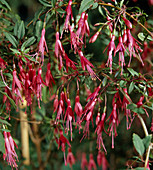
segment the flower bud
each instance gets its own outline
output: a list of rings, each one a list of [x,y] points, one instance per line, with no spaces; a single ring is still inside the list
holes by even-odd
[[[123,19],[126,25],[129,29],[132,29],[132,23],[124,17],[123,18]]]

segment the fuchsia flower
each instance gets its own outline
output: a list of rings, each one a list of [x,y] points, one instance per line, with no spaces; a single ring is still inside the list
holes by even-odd
[[[112,60],[113,62],[112,55],[113,51],[115,51],[115,45],[114,41],[115,39],[115,35],[112,35],[112,37],[109,44],[108,44],[104,51],[106,50],[106,48],[108,48],[107,53],[108,57],[107,64],[106,64],[108,68],[108,64],[110,68],[110,73],[112,73]]]
[[[108,162],[105,156],[105,153],[100,151],[99,150],[97,157],[97,162],[100,167],[102,164],[102,170],[107,170],[108,168]]]
[[[68,162],[71,168],[72,168],[72,165],[75,164],[75,158],[71,150],[71,148],[68,149],[67,160],[67,164]]]
[[[107,21],[109,28],[109,29],[111,32],[112,34],[113,30],[113,25],[112,21],[113,21],[108,15],[106,18],[108,22]]]
[[[41,37],[39,42],[38,47],[39,48],[38,51],[40,53],[41,57],[40,63],[42,63],[42,66],[44,61],[44,56],[45,48],[48,54],[48,50],[45,38],[45,28],[42,29]]]
[[[18,165],[17,166],[16,161],[18,161],[18,157],[15,151],[15,147],[18,148],[18,147],[14,141],[10,133],[11,132],[5,132],[4,130],[3,135],[4,133],[5,145],[5,154],[3,154],[4,161],[6,158],[9,166],[10,165],[12,168],[12,170],[13,170],[13,167],[17,169]]]
[[[3,71],[6,67],[7,63],[0,57],[0,67]]]
[[[96,40],[100,32],[98,31],[90,38],[89,43],[94,43]]]
[[[93,154],[91,154],[90,153],[89,158],[88,170],[92,170],[92,168],[95,170],[97,170],[97,167],[95,162],[93,158]]]
[[[19,100],[21,100],[21,102],[24,102],[22,97],[21,92],[23,88],[23,86],[17,76],[17,74],[16,70],[13,70],[13,78],[12,87],[12,91],[13,97],[17,105],[18,105]]]
[[[45,79],[46,83],[47,86],[52,87],[52,83],[55,84],[55,81],[52,75],[50,68],[51,68],[51,64],[49,62],[47,65],[47,70]]]
[[[125,28],[124,31],[122,38],[123,42],[123,43],[127,43],[127,32]]]
[[[58,145],[58,150],[60,146],[62,147],[62,151],[64,154],[64,160],[66,166],[67,164],[65,154],[65,150],[66,146],[65,146],[67,143],[70,148],[71,146],[67,138],[64,137],[63,132],[64,131],[60,130],[60,136],[57,140],[57,138],[55,138]],[[55,131],[56,135],[58,132],[58,131],[56,128]]]
[[[38,75],[37,76],[35,75],[33,79],[33,83],[32,81],[33,85],[33,89],[34,88],[38,103],[39,109],[40,107],[40,100],[42,100],[42,90],[43,84],[46,85],[46,84],[43,80],[41,76],[42,72],[42,70],[40,67],[38,70]]]
[[[83,111],[82,106],[80,102],[80,98],[78,94],[75,99],[75,106],[74,110],[77,115],[77,123],[79,124],[81,116],[82,116]]]
[[[55,54],[58,59],[59,57],[60,62],[59,63],[59,69],[60,71],[63,66],[63,57],[66,61],[66,70],[68,73],[68,68],[70,67],[74,70],[76,70],[76,66],[75,65],[76,63],[69,59],[66,53],[65,52],[61,42],[59,39],[59,32],[56,32],[56,36],[55,49]]]
[[[123,18],[123,19],[126,25],[129,29],[132,29],[132,23],[124,17]]]
[[[85,170],[85,167],[88,167],[88,163],[86,158],[86,154],[84,153],[82,153],[81,165],[81,169],[84,170]]]
[[[129,109],[127,109],[127,105],[130,104],[130,103],[124,95],[123,99],[123,103],[122,101],[123,105],[122,103],[122,109],[124,109],[124,113],[126,117],[126,121],[127,129],[131,129],[130,128],[135,116],[134,115],[132,119],[131,112],[131,110]],[[123,90],[125,93],[129,98],[130,100],[130,96],[128,95],[127,88],[123,88]]]
[[[63,31],[66,30],[67,32],[68,28],[70,21],[69,22],[70,18],[71,15],[71,20],[73,20],[73,15],[71,6],[72,4],[72,0],[69,0],[68,6],[66,7],[66,11],[65,9],[67,15],[66,16],[65,22],[64,25],[61,36],[62,39]]]
[[[72,48],[72,44],[74,48],[74,53],[76,54],[77,51],[82,48],[83,42],[75,32],[74,34],[72,27],[69,25],[70,36],[71,40],[71,50]]]
[[[90,35],[90,31],[87,19],[88,19],[88,14],[84,12],[83,13],[82,11],[81,16],[78,23],[78,29],[76,33],[77,36],[78,34],[78,38],[79,36],[83,43],[83,39],[86,34],[89,36]]]
[[[149,5],[153,5],[153,0],[148,0]]]
[[[65,111],[64,100],[66,97],[65,98],[65,93],[62,91],[60,95],[60,99],[59,102],[57,96],[58,98],[57,94],[56,97],[54,101],[54,113],[57,109],[57,114],[55,123],[57,123],[57,120],[60,120],[60,116],[62,119],[62,112],[64,114]]]
[[[127,29],[127,46],[130,54],[130,58],[128,66],[130,66],[132,55],[135,57],[136,57],[136,52],[137,54],[138,55],[141,62],[144,67],[144,64],[139,53],[139,51],[142,52],[143,51],[138,44],[139,43],[140,45],[140,42],[133,37],[132,36],[130,30],[131,29]]]
[[[70,130],[71,136],[71,142],[72,140],[72,118],[75,122],[74,114],[71,106],[70,99],[67,100],[67,106],[68,104],[67,108],[64,119],[64,122],[67,116],[66,127],[66,129],[67,133],[67,135],[69,130]]]
[[[97,125],[97,127],[95,131],[96,134],[97,132],[97,143],[99,151],[101,148],[101,145],[105,151],[106,152],[107,152],[103,142],[102,136],[102,132],[104,129],[104,125],[106,114],[107,113],[103,113],[101,119]]]
[[[26,72],[25,83],[25,87],[24,85],[25,90],[24,88],[25,98],[27,102],[27,106],[31,105],[32,103],[32,99],[31,95],[33,92],[32,91],[33,87],[32,89],[32,83],[29,78],[29,74],[27,73]]]
[[[109,132],[109,136],[112,135],[112,148],[114,148],[114,135],[116,137],[117,136],[117,132],[116,127],[118,124],[118,117],[116,109],[117,108],[117,104],[115,103],[114,103],[112,112],[111,113],[108,119],[107,120],[109,119],[109,129],[108,127]]]
[[[53,105],[54,109],[53,113],[56,112],[56,111],[58,107],[59,102],[58,101],[58,95],[56,94]]]
[[[124,46],[122,41],[122,37],[120,35],[119,38],[119,43],[116,48],[114,52],[114,57],[118,51],[119,53],[119,66],[120,64],[122,68],[121,71],[121,76],[123,72],[123,65],[125,65],[124,54],[126,50]]]
[[[92,67],[94,67],[93,64],[92,64],[83,56],[83,52],[80,50],[79,49],[78,53],[80,57],[82,69],[85,70],[86,67],[92,79],[94,79],[98,78],[99,79],[95,73],[91,68]]]

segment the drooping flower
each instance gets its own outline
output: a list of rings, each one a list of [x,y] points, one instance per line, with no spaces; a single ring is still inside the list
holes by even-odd
[[[82,116],[83,109],[81,103],[80,102],[80,98],[78,94],[75,99],[75,105],[74,110],[77,115],[77,123],[79,124],[81,116]]]
[[[135,58],[136,56],[136,52],[138,56],[140,61],[141,61],[141,62],[144,67],[144,64],[141,58],[140,53],[141,52],[143,51],[138,44],[139,43],[140,45],[140,42],[134,38],[131,34],[130,29],[125,30],[127,31],[127,46],[130,54],[130,58],[128,66],[130,66],[131,61],[132,57],[132,54]]]
[[[66,145],[65,147],[66,143],[70,148],[71,146],[67,138],[65,136],[64,138],[63,131],[61,130],[59,130],[59,133],[60,137],[59,138],[55,138],[56,142],[58,145],[58,150],[61,145],[62,152],[64,153],[64,160],[66,166],[67,164],[65,154]],[[58,134],[58,129],[56,128],[54,132],[56,134]]]
[[[88,19],[88,13],[83,12],[82,11],[81,16],[78,22],[78,29],[76,33],[78,36],[78,38],[79,36],[83,43],[84,36],[85,36],[85,45],[86,43],[86,36],[85,35],[87,34],[89,36],[90,35],[90,31],[87,19]]]
[[[45,28],[42,29],[41,37],[39,42],[38,47],[39,48],[38,51],[40,53],[41,57],[40,63],[43,65],[44,60],[44,56],[45,48],[48,54],[48,49],[45,38]]]
[[[52,83],[55,84],[55,81],[52,75],[50,68],[51,68],[51,64],[49,62],[47,65],[47,70],[45,80],[47,86],[52,87]]]
[[[60,71],[63,66],[63,59],[67,60],[66,61],[66,70],[68,73],[68,69],[69,67],[73,69],[74,70],[76,70],[76,66],[75,65],[76,63],[69,59],[66,53],[65,52],[61,42],[59,39],[59,32],[56,32],[56,36],[55,49],[55,55],[59,60],[59,69]]]
[[[129,29],[132,29],[132,23],[124,17],[123,18],[123,19],[126,25]]]
[[[126,117],[126,121],[127,129],[131,129],[130,128],[135,116],[132,117],[131,112],[131,110],[129,109],[127,109],[127,105],[130,104],[130,103],[124,95],[123,100],[122,104],[123,103],[122,105],[122,109],[124,109],[124,113]],[[128,96],[127,88],[123,88],[123,90],[127,97],[131,100],[129,94]]]
[[[15,147],[18,148],[18,147],[14,141],[10,133],[11,132],[8,132],[4,131],[3,134],[4,134],[5,144],[5,153],[3,155],[4,160],[6,159],[8,163],[8,166],[9,164],[12,168],[12,170],[13,170],[13,167],[17,169],[18,165],[17,166],[16,161],[18,161],[18,157],[15,151]]]
[[[41,76],[42,74],[42,68],[39,68],[38,71],[38,75],[35,75],[34,79],[33,77],[33,83],[32,81],[33,87],[33,88],[35,92],[37,98],[39,109],[40,107],[40,100],[42,100],[42,88],[45,84],[46,87],[46,84],[43,80]]]
[[[12,87],[12,91],[13,97],[17,105],[18,105],[20,99],[23,104],[23,100],[24,101],[22,97],[21,92],[23,90],[23,86],[17,76],[17,74],[16,70],[13,70],[13,78]]]
[[[92,153],[89,155],[89,159],[88,170],[92,170],[92,168],[95,170],[97,170],[97,167],[95,162],[93,158],[93,154]]]
[[[61,36],[61,39],[64,31],[64,30],[67,31],[68,31],[68,27],[70,23],[70,17],[71,15],[71,20],[73,20],[73,15],[71,6],[72,4],[72,0],[69,0],[68,5],[68,7],[67,5],[65,12],[66,10],[66,17],[64,25]]]
[[[124,46],[122,41],[122,37],[120,35],[119,38],[119,42],[114,52],[114,57],[118,51],[119,53],[119,66],[120,64],[122,68],[121,71],[121,76],[123,72],[123,65],[125,65],[124,54],[126,50]]]
[[[112,136],[112,148],[114,148],[114,135],[116,137],[117,136],[117,132],[116,127],[118,124],[118,117],[116,109],[117,105],[118,104],[114,103],[112,112],[111,113],[108,119],[107,120],[109,119],[109,129],[108,127],[109,132],[109,136],[113,135]]]
[[[100,121],[97,125],[95,132],[96,134],[97,132],[97,144],[99,151],[101,149],[101,145],[105,151],[106,152],[107,152],[103,142],[102,136],[102,132],[104,129],[104,123],[106,115],[106,113],[103,113]]]
[[[71,136],[71,142],[72,140],[72,119],[75,121],[74,115],[71,105],[70,99],[67,100],[67,106],[68,104],[67,108],[64,119],[65,120],[67,116],[66,127],[66,129],[67,133],[67,135],[69,130],[70,130]]]
[[[71,150],[71,148],[68,149],[67,159],[67,163],[69,163],[70,167],[71,169],[72,167],[72,165],[75,164],[75,158]]]
[[[7,63],[0,57],[0,69],[4,70],[6,67]]]
[[[105,153],[100,151],[99,150],[97,157],[97,162],[99,166],[102,166],[102,170],[107,170],[108,168],[108,162],[105,156]]]
[[[89,43],[94,43],[96,40],[100,32],[101,31],[98,31],[90,38]]]
[[[60,95],[60,99],[58,103],[58,109],[57,106],[55,106],[54,111],[57,110],[57,114],[55,123],[58,123],[57,120],[61,120],[59,119],[63,117],[62,112],[64,115],[65,110],[64,101],[65,95],[63,91],[62,91]],[[56,101],[57,103],[57,100]],[[55,102],[55,101],[54,100],[54,102]],[[56,105],[57,105],[57,104],[56,103]]]
[[[76,54],[77,51],[82,48],[83,42],[75,32],[74,34],[72,27],[69,25],[70,36],[71,40],[71,50],[72,48],[72,44],[74,48],[74,53]]]
[[[110,73],[112,73],[112,60],[113,62],[112,55],[113,51],[115,51],[115,44],[114,39],[115,41],[115,35],[112,35],[112,37],[109,43],[105,49],[104,52],[106,49],[107,48],[108,48],[107,53],[108,57],[107,64],[106,64],[108,68],[109,65],[110,69]]]
[[[88,163],[86,157],[86,153],[83,152],[82,154],[81,165],[81,169],[84,170],[85,170],[85,167],[88,167]]]
[[[82,51],[80,50],[79,49],[78,53],[80,57],[81,65],[83,70],[85,70],[86,67],[92,79],[94,79],[98,78],[99,79],[95,72],[91,69],[94,68],[93,64],[88,61],[84,56]]]

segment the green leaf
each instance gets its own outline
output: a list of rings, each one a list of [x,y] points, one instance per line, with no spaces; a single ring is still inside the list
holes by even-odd
[[[107,77],[104,77],[103,82],[102,81],[103,86],[105,86],[107,82]]]
[[[16,108],[16,105],[13,99],[12,99],[7,95],[8,94],[0,90],[0,94],[1,93],[7,97],[10,101],[14,108]]]
[[[39,1],[43,6],[48,7],[52,7],[52,5],[47,2],[49,1],[43,0],[39,0]]]
[[[95,6],[96,3],[98,7],[97,1],[95,4],[94,0],[82,0],[81,5],[79,10],[79,14],[80,14],[85,11],[91,7]]]
[[[148,105],[144,105],[142,106],[151,110],[153,110],[153,107],[147,106]]]
[[[107,91],[108,94],[113,94],[117,93],[117,91]]]
[[[121,0],[120,4],[120,8],[123,6],[124,0]]]
[[[134,83],[132,82],[131,81],[128,92],[129,94],[133,91],[134,87]]]
[[[137,108],[131,110],[134,112],[140,114],[145,114],[145,113],[144,109],[140,107],[141,108]]]
[[[41,32],[43,28],[43,22],[41,21],[37,21],[36,24],[35,30],[35,34],[38,39],[39,40],[41,36]]]
[[[8,3],[4,0],[0,0],[0,2],[4,5],[11,11],[11,9]]]
[[[18,34],[19,26],[19,22],[16,22],[15,26],[14,27],[14,35],[17,36]]]
[[[137,75],[135,76],[139,76],[139,74],[131,68],[127,68],[128,70],[132,75],[132,76]]]
[[[9,33],[5,32],[4,33],[6,37],[12,45],[16,48],[17,48],[18,44],[18,43],[14,36]]]
[[[98,7],[99,12],[102,16],[106,16],[104,14],[101,6]]]
[[[145,39],[145,38],[149,40],[153,41],[153,39],[150,35],[146,35],[145,37],[144,33],[140,32],[138,35],[138,38],[142,41],[146,40]]]
[[[133,143],[136,150],[139,154],[141,157],[144,153],[145,149],[143,142],[143,141],[138,135],[134,133],[133,136]]]
[[[121,86],[119,87],[124,87],[125,86],[127,82],[122,80],[121,80],[119,84]]]
[[[143,139],[143,143],[145,147],[146,151],[147,150],[151,142],[152,137],[153,136],[149,135],[144,138]]]
[[[36,40],[37,39],[33,36],[31,37],[23,43],[21,47],[21,51],[25,51],[23,50],[33,44]]]
[[[5,153],[5,142],[4,138],[2,134],[2,132],[0,132],[0,142],[1,140],[0,145],[0,151],[3,153]]]
[[[14,49],[10,48],[11,52],[12,50],[14,54],[22,54],[16,49]]]
[[[24,23],[25,22],[21,21],[20,25],[18,29],[20,29],[18,31],[18,35],[17,35],[19,39],[22,39],[24,37],[25,33],[25,28]]]
[[[5,120],[1,119],[0,118],[0,123],[6,124],[6,125],[10,126],[12,125]]]
[[[137,105],[133,103],[132,104],[128,104],[127,107],[127,109],[133,110],[133,109],[137,108]]]

